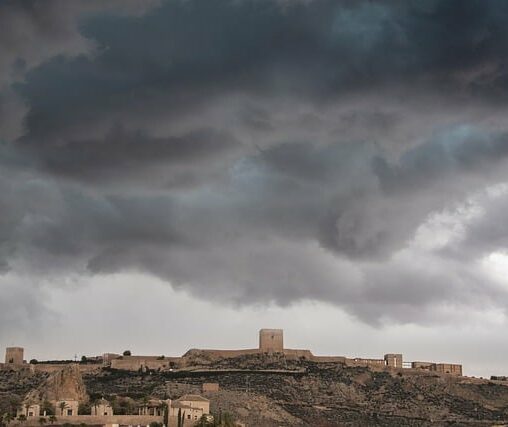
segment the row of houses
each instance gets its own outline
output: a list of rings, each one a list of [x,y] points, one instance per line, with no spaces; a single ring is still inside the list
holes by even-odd
[[[199,420],[204,416],[210,421],[214,419],[210,414],[210,401],[202,396],[194,394],[186,394],[175,400],[162,400],[154,399],[141,403],[138,409],[138,420],[135,415],[129,417],[131,425],[136,425],[137,420],[141,426],[152,417],[154,421],[164,416],[164,412],[168,411],[169,418],[176,419],[179,415],[191,422],[195,422]],[[69,422],[83,424],[97,424],[98,420],[103,424],[118,424],[118,417],[115,418],[113,407],[107,400],[102,399],[94,403],[91,407],[91,413],[88,415],[78,414],[79,401],[71,399],[66,399],[57,401],[51,402],[54,408],[55,416],[59,418],[64,418]],[[18,420],[37,421],[42,417],[48,416],[42,409],[40,403],[29,402],[18,408],[17,415]]]

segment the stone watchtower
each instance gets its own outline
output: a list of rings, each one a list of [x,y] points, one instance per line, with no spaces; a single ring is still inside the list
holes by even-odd
[[[261,329],[259,332],[259,350],[264,353],[283,353],[283,329]]]
[[[6,347],[5,359],[5,363],[7,364],[22,365],[24,360],[24,348],[18,347],[8,347],[7,349]]]
[[[403,358],[402,354],[385,354],[384,357],[385,362],[387,366],[397,368],[402,368],[403,366]]]

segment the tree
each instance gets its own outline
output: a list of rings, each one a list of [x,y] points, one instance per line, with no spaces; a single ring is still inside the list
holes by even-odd
[[[22,415],[19,415],[17,419],[21,422],[25,422],[26,421],[26,417],[23,413]]]
[[[163,425],[167,427],[169,426],[169,414],[168,405],[166,402],[162,402],[160,406],[163,416]]]
[[[123,398],[119,399],[114,400],[116,401],[111,402],[114,410],[115,415],[128,415],[132,414],[133,409],[133,405],[131,400],[128,398]]]
[[[67,403],[64,401],[63,401],[59,403],[58,407],[60,410],[60,415],[63,416],[64,416],[64,412],[67,407]]]
[[[46,398],[42,404],[41,409],[42,413],[48,415],[55,415],[53,406]]]
[[[36,359],[31,359],[29,363],[32,364],[37,364],[38,362],[38,360]]]
[[[78,409],[78,415],[90,415],[92,405],[88,403],[80,403]]]
[[[123,356],[131,356],[132,354],[130,350],[126,350],[123,352]]]
[[[225,412],[223,415],[223,423],[224,427],[234,427],[234,423],[235,424],[232,416],[229,412]]]
[[[202,424],[205,426],[211,425],[221,427],[234,427],[235,425],[234,419],[231,413],[227,412],[223,412],[220,408],[218,416],[214,416],[213,424],[207,423]]]
[[[8,425],[14,418],[11,413],[7,412],[8,413],[4,413],[2,417],[2,422],[4,425]]]
[[[8,412],[14,417],[18,409],[22,403],[22,397],[13,393],[7,396],[3,396],[0,399],[0,415]]]
[[[218,426],[217,422],[214,417],[214,419],[213,421],[209,421],[209,419],[207,415],[202,415],[202,416],[198,422],[197,426],[200,427],[214,427]]]
[[[87,362],[87,358],[84,354],[81,358],[81,363],[85,363]]]
[[[42,426],[46,424],[47,422],[46,418],[42,417],[40,417],[39,420],[39,424]]]
[[[181,408],[179,408],[178,413],[178,427],[184,427],[185,417],[185,410],[182,414]]]
[[[51,424],[55,424],[58,420],[56,416],[54,415],[50,415],[49,417],[49,421]]]

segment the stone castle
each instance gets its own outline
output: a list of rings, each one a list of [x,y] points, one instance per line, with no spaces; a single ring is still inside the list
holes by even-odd
[[[260,329],[259,334],[259,348],[247,349],[224,350],[212,349],[191,349],[180,357],[152,356],[144,356],[127,354],[106,353],[100,356],[85,359],[90,363],[82,363],[78,365],[82,372],[92,371],[106,366],[112,369],[133,371],[146,370],[175,370],[192,366],[197,361],[201,364],[215,361],[220,359],[251,355],[266,355],[281,356],[287,359],[294,359],[305,360],[318,363],[336,363],[348,366],[366,366],[372,369],[399,369],[419,371],[431,371],[436,373],[462,376],[462,365],[458,364],[416,361],[404,363],[402,354],[396,353],[389,353],[378,359],[360,358],[350,358],[342,356],[315,356],[309,349],[288,349],[284,347],[283,330],[279,329]],[[34,371],[55,372],[71,362],[32,363],[28,364],[24,359],[24,349],[20,347],[10,347],[6,349],[5,363],[0,365],[0,369],[17,369],[26,368]]]

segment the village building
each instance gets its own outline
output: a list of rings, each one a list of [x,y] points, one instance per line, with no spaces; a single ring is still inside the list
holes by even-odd
[[[79,401],[72,399],[62,399],[54,402],[55,408],[55,412],[56,416],[64,417],[71,416],[78,416]]]
[[[16,414],[18,418],[21,417],[29,418],[34,417],[40,417],[41,413],[41,408],[39,404],[35,403],[26,403],[19,407]]]
[[[176,417],[180,414],[186,420],[194,423],[199,420],[205,415],[210,415],[210,400],[207,399],[199,395],[191,394],[187,394],[172,402],[169,408],[169,417]]]
[[[141,405],[138,409],[138,414],[148,416],[163,416],[164,412],[164,401],[155,399],[147,401]]]
[[[113,410],[113,408],[110,403],[106,400],[102,398],[91,406],[91,415],[94,416],[112,416],[114,415]]]

